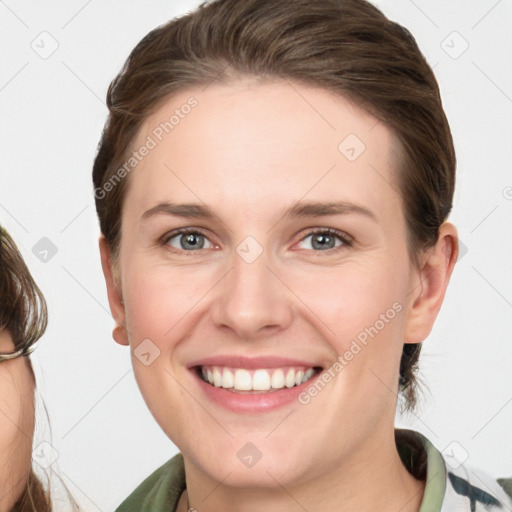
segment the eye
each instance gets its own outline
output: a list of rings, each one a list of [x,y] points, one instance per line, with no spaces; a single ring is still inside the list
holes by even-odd
[[[318,252],[325,251],[330,253],[331,252],[343,249],[345,247],[350,247],[353,245],[353,241],[349,236],[342,232],[331,228],[322,228],[312,231],[301,240],[304,241],[311,237],[312,247],[320,250],[314,252]],[[336,239],[341,242],[336,246]]]
[[[213,245],[202,231],[192,228],[184,228],[164,235],[160,244],[171,247],[179,251],[190,252],[196,252],[195,250],[212,248]],[[302,242],[311,237],[312,239],[312,245],[314,249],[319,249],[314,252],[326,252],[330,253],[353,245],[353,240],[349,236],[342,232],[331,228],[319,228],[311,232],[300,240]],[[205,247],[205,239],[210,246]],[[340,242],[336,246],[336,239]]]
[[[193,252],[194,249],[203,249],[205,245],[205,240],[208,240],[205,234],[198,230],[189,228],[179,230],[164,236],[162,242],[164,245],[168,245],[176,249],[188,252]],[[170,242],[175,238],[176,242]],[[210,246],[205,248],[211,248]],[[208,241],[212,246],[211,242]]]

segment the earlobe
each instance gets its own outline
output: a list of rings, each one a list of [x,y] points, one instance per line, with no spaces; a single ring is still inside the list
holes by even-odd
[[[411,297],[405,328],[404,343],[419,343],[425,340],[431,331],[440,309],[458,256],[458,236],[456,228],[453,224],[446,222],[440,226],[438,240],[436,244],[424,253],[421,268],[414,271],[414,279],[411,280],[412,284]]]
[[[113,331],[113,337],[116,342],[122,345],[129,345],[125,324],[125,317],[124,302],[122,298],[121,291],[118,286],[114,277],[111,251],[108,242],[102,233],[99,238],[99,246],[102,268],[106,284],[109,304],[112,315],[117,325]]]

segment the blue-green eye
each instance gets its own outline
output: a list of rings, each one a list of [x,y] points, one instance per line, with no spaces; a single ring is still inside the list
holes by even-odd
[[[165,237],[164,241],[165,245],[169,245],[175,249],[182,250],[188,252],[205,248],[205,246],[206,235],[200,231],[192,229],[181,229]],[[176,239],[177,243],[176,245],[170,242],[172,239]],[[207,249],[212,247],[206,247]],[[207,241],[212,245],[211,242]]]
[[[183,228],[167,234],[162,238],[162,245],[171,247],[173,251],[179,251],[192,253],[202,249],[211,249],[214,245],[201,230],[193,228]],[[301,242],[312,236],[312,246],[315,252],[326,252],[331,253],[353,245],[353,240],[349,236],[342,232],[331,228],[318,228],[305,235],[301,240]],[[336,239],[340,242],[336,245]]]
[[[314,252],[325,251],[333,251],[346,246],[351,247],[352,242],[349,237],[338,231],[330,228],[323,228],[311,232],[302,239],[303,241],[311,237],[312,247],[320,250]],[[336,239],[341,242],[336,246]]]

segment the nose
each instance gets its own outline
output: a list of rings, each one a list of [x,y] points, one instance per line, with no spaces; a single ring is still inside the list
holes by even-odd
[[[275,269],[271,268],[265,250],[253,261],[235,253],[232,259],[233,263],[231,268],[216,288],[216,296],[212,306],[212,316],[216,327],[222,329],[231,329],[236,335],[237,339],[252,341],[274,334],[288,327],[293,317],[293,295],[283,279]]]

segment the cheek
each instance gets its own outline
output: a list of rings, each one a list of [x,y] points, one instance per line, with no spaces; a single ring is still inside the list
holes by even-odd
[[[127,309],[127,324],[128,330],[131,335],[130,344],[136,344],[147,338],[158,344],[158,340],[169,336],[169,332],[177,321],[187,310],[183,308],[189,301],[187,297],[190,293],[190,280],[188,284],[188,292],[185,288],[186,282],[178,273],[162,267],[158,269],[149,269],[145,271],[139,270],[126,280],[126,288],[125,301]]]
[[[336,376],[334,386],[337,390],[333,395],[347,403],[374,405],[376,409],[382,409],[395,396],[389,391],[395,388],[403,342],[408,277],[406,271],[396,270],[408,268],[405,263],[402,267],[397,258],[396,265],[375,261],[366,265],[352,266],[348,272],[333,272],[331,279],[325,279],[321,291],[319,287],[312,289],[305,302],[329,328],[323,328],[326,339],[336,353],[337,363],[332,367],[332,375]],[[302,279],[301,284],[302,294],[306,293],[308,283]]]
[[[324,273],[309,277],[305,272],[291,277],[296,295],[303,300],[317,317],[328,329],[325,334],[339,352],[348,348],[352,339],[359,337],[363,342],[369,331],[376,333],[374,327],[383,335],[397,334],[402,330],[403,317],[400,313],[405,309],[405,301],[407,297],[407,277],[404,272],[397,272],[396,268],[378,261],[374,261],[332,270],[329,274]]]
[[[18,482],[30,470],[31,458],[32,440],[34,428],[34,387],[33,380],[24,357],[1,364],[9,365],[9,369],[0,366],[0,460],[0,487],[3,482],[12,482],[11,486]]]

